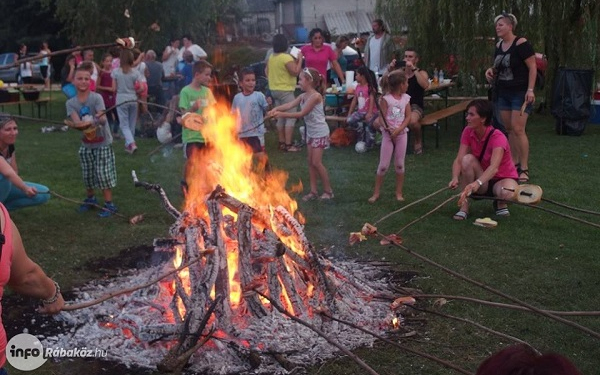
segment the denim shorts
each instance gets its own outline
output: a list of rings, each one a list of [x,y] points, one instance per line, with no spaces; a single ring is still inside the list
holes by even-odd
[[[499,89],[497,93],[497,97],[495,105],[498,110],[503,111],[520,111],[523,104],[525,100],[526,91],[505,89]],[[533,106],[531,103],[526,106],[525,112],[529,115],[533,112]]]

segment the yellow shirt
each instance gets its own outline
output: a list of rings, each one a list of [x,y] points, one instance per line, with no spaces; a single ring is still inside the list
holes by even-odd
[[[286,53],[275,53],[270,56],[267,64],[268,70],[268,75],[269,89],[273,91],[294,91],[295,89],[297,80],[296,76],[290,74],[286,67],[286,64],[294,61],[293,57]]]

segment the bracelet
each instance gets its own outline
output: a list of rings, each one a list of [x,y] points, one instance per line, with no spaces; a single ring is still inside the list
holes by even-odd
[[[418,71],[421,69],[415,68],[412,69],[413,72]]]
[[[55,281],[53,281],[55,288],[55,293],[51,298],[47,299],[43,299],[42,302],[43,305],[49,305],[54,303],[57,301],[60,294],[61,293],[59,284]]]
[[[478,179],[475,181],[479,184],[480,188],[483,184],[483,182],[479,179]]]

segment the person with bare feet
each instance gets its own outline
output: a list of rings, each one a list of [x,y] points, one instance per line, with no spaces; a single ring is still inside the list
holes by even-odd
[[[385,121],[380,117],[374,122],[374,127],[382,129],[382,141],[380,149],[380,160],[377,170],[373,195],[367,200],[372,204],[380,197],[380,190],[383,183],[384,177],[389,167],[393,154],[396,174],[396,199],[399,201],[404,201],[403,192],[403,187],[405,171],[404,163],[407,146],[407,128],[410,121],[411,114],[410,97],[406,92],[408,88],[408,81],[404,71],[396,70],[383,76],[382,81],[382,89],[385,94],[380,101],[381,114],[385,115]]]
[[[467,220],[469,209],[469,201],[466,197],[473,193],[496,198],[494,202],[494,209],[497,216],[509,216],[506,200],[510,199],[518,185],[518,173],[513,163],[509,144],[505,134],[491,126],[493,111],[492,103],[487,100],[477,99],[468,103],[466,119],[467,125],[461,135],[460,146],[452,167],[452,178],[448,185],[452,189],[459,187],[463,190],[462,198],[460,202],[460,210],[454,214],[453,219],[458,220]]]

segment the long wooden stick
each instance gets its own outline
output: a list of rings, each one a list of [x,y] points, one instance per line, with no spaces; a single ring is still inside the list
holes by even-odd
[[[402,350],[422,357],[431,360],[444,366],[452,369],[463,374],[470,375],[474,374],[453,364],[449,362],[429,354],[419,351],[397,343],[376,333],[354,324],[350,322],[339,319],[332,316],[325,312],[321,312],[321,314],[333,320],[341,323],[356,329],[373,336],[381,340]]]
[[[424,197],[405,206],[386,215],[375,222],[374,225],[376,225],[386,219],[404,210],[430,198],[448,189],[448,187],[444,187]]]
[[[524,307],[536,313],[546,317],[577,329],[590,335],[597,339],[600,339],[600,333],[569,320],[555,315],[540,309],[526,302],[502,292],[483,283],[470,278],[467,276],[442,265],[428,258],[413,251],[402,244],[394,243],[392,244],[396,246],[413,256],[421,260],[426,263],[444,271],[445,272],[462,280],[477,286],[491,293],[495,294]],[[380,233],[377,233],[384,238],[388,237]]]
[[[59,50],[42,56],[43,55],[34,56],[18,60],[10,64],[0,66],[0,70],[8,69],[12,67],[18,66],[23,63],[42,59],[44,57],[51,57],[65,54],[69,54],[73,52],[89,49],[108,48],[120,45],[115,42],[112,43],[96,44],[92,45],[80,46],[68,49]]]
[[[520,339],[510,335],[492,329],[474,321],[468,319],[455,316],[431,310],[427,309],[420,308],[412,305],[405,305],[415,310],[450,319],[473,325],[487,332],[507,339],[518,343],[523,344],[531,348],[535,351],[539,353],[533,346],[526,342]]]
[[[272,299],[268,296],[264,294],[257,290],[253,290],[257,293],[269,301],[273,307],[274,307],[280,312],[296,322],[305,326],[313,331],[323,338],[329,343],[337,348],[370,374],[373,375],[379,375],[376,371],[354,354],[346,348],[333,340],[323,332],[309,323],[301,319],[290,313],[277,302]]]
[[[425,218],[438,210],[448,203],[456,198],[456,196],[451,196],[439,205],[425,214],[407,224],[395,233],[399,234],[403,231],[411,226],[416,223],[424,219]]]
[[[99,304],[107,300],[123,294],[130,293],[150,286],[168,277],[173,274],[193,265],[202,259],[202,257],[199,257],[181,266],[163,274],[141,285],[140,285],[111,292],[91,301],[84,302],[75,304],[71,304],[63,306],[62,311],[72,311],[88,307]]]
[[[509,309],[513,310],[531,312],[531,310],[525,307],[517,305],[490,301],[464,296],[455,295],[433,294],[407,293],[406,294],[417,299],[421,298],[426,299],[436,299],[443,298],[449,300],[457,300],[476,303],[486,306]],[[546,310],[545,309],[541,310],[554,315],[563,316],[593,317],[597,317],[600,316],[600,311],[568,311]],[[389,298],[385,297],[386,299],[391,300],[396,298]]]

